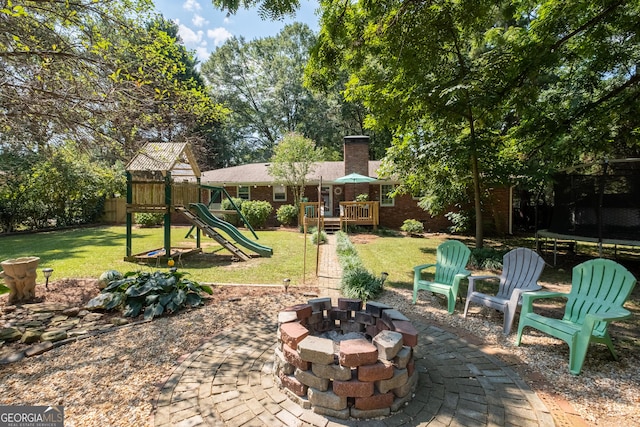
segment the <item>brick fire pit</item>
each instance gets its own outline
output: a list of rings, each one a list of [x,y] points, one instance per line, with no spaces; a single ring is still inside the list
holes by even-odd
[[[387,305],[375,302],[367,302],[363,311],[363,302],[358,299],[339,298],[337,307],[332,306],[331,298],[312,298],[308,303],[290,307],[279,313],[278,345],[275,351],[275,376],[281,387],[298,404],[319,414],[343,419],[384,417],[399,410],[413,397],[418,379],[415,369],[413,349],[417,344],[418,334],[411,322],[400,312]]]

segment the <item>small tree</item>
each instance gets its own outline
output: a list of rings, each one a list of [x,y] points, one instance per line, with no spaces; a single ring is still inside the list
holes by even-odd
[[[307,181],[307,175],[313,171],[314,163],[323,160],[323,150],[316,147],[314,141],[294,132],[285,135],[275,147],[270,166],[268,168],[269,173],[277,183],[291,188],[295,207],[299,206]]]

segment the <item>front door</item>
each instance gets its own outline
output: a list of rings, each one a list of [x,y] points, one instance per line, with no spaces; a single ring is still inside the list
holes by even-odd
[[[322,201],[324,208],[324,217],[333,217],[333,210],[332,208],[333,204],[333,200],[332,196],[333,194],[332,190],[332,186],[321,186],[321,193]]]

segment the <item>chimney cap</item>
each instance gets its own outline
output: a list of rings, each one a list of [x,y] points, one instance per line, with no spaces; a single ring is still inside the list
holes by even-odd
[[[368,143],[370,137],[367,135],[350,135],[344,137],[344,142],[347,143]]]

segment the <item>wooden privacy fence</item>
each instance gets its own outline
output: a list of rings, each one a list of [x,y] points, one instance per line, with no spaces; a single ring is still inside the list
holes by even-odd
[[[101,219],[102,222],[109,223],[121,224],[126,222],[126,200],[124,197],[107,199],[106,198],[104,206],[104,213]]]

